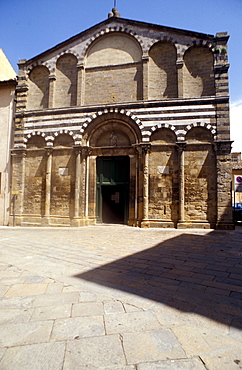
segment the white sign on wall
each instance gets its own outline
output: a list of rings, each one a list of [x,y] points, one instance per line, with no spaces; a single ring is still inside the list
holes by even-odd
[[[68,176],[68,168],[61,168],[60,166],[59,171],[59,175],[62,176]]]
[[[169,174],[169,166],[158,166],[157,169],[157,174]]]

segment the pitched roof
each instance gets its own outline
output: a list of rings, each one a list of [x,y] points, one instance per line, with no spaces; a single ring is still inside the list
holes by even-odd
[[[0,81],[5,81],[14,80],[16,77],[16,73],[8,60],[2,49],[0,47]]]
[[[192,37],[197,37],[203,39],[207,39],[212,40],[214,39],[214,35],[197,32],[181,29],[154,24],[145,22],[116,17],[111,17],[95,25],[64,41],[36,56],[35,56],[27,61],[31,62],[35,59],[43,56],[50,52],[57,50],[82,37],[93,31],[98,30],[103,27],[108,25],[109,23],[116,22],[117,26],[120,25],[131,26],[129,25],[135,26],[142,29],[155,30],[162,32],[168,32],[170,33],[184,35]]]

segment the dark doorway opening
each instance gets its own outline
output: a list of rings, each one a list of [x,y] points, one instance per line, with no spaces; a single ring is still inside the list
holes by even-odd
[[[128,217],[129,195],[129,184],[130,162],[129,156],[119,156],[115,157],[97,157],[97,194],[96,211],[97,221],[105,223],[127,223]]]

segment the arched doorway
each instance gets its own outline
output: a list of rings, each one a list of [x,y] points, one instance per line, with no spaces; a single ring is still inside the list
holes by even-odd
[[[109,223],[127,223],[128,219],[129,199],[130,169],[130,160],[129,156],[101,156],[96,159],[96,177],[97,181],[96,186],[96,216],[98,222]]]

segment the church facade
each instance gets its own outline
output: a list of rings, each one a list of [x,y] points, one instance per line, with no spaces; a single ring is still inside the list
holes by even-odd
[[[228,73],[227,44],[229,36],[225,33],[210,35],[140,22],[121,18],[115,7],[108,19],[29,60],[20,60],[18,78],[14,144],[12,155],[13,174],[12,179],[12,191],[17,195],[11,213],[11,222],[20,225],[82,226],[98,223],[122,223],[132,226],[146,227],[199,228],[232,228],[230,151]]]

